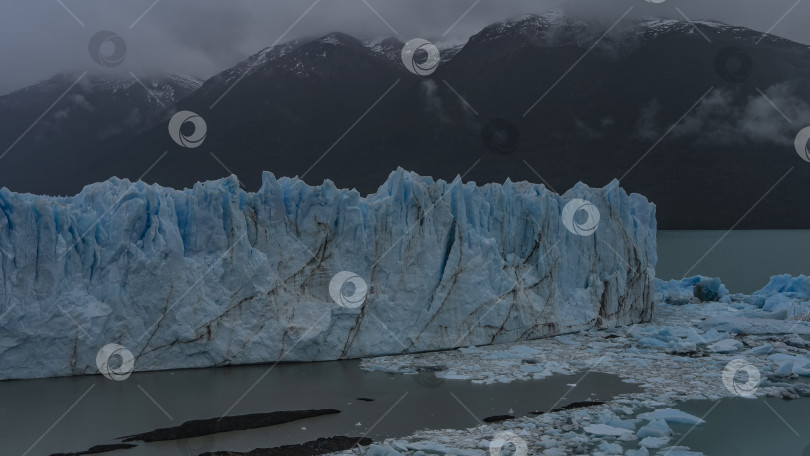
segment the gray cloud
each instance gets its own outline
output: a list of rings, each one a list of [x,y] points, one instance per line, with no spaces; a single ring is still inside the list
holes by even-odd
[[[311,4],[313,0],[178,0],[154,2],[150,0],[62,0],[71,13],[52,0],[32,0],[23,2],[5,2],[0,18],[0,56],[3,62],[0,93],[4,93],[65,70],[99,70],[88,55],[87,44],[91,36],[99,30],[109,30],[120,34],[128,43],[126,62],[116,70],[142,73],[166,71],[190,74],[204,78],[232,65],[277,40]],[[474,0],[367,0],[384,21],[361,0],[322,0],[288,32],[284,40],[341,31],[366,38],[394,35],[387,22],[402,39],[419,36],[438,42],[462,41],[488,24],[528,13],[537,13],[559,6],[571,14],[612,24],[630,5],[634,7],[631,16],[652,16],[682,18],[676,7],[693,19],[713,19],[762,31],[770,29],[793,4],[795,0],[738,0],[734,2],[706,2],[702,0],[671,0],[658,4],[635,0],[482,0],[463,17]],[[773,33],[799,42],[810,43],[810,30],[803,21],[810,13],[810,4],[801,3],[773,29]]]
[[[766,95],[752,94],[742,103],[737,102],[733,93],[727,89],[716,89],[680,124],[672,132],[673,136],[695,138],[695,142],[702,145],[742,146],[753,142],[788,146],[792,144],[795,136],[795,125],[807,125],[810,121],[810,105],[794,94],[795,86],[788,83],[773,85],[762,93]]]

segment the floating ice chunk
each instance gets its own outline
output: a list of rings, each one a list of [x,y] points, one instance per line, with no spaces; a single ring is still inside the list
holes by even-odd
[[[639,429],[639,430],[636,434],[638,438],[655,437],[663,437],[672,435],[672,430],[664,419],[657,418],[651,420],[648,424]]]
[[[761,289],[753,293],[754,296],[770,296],[779,293],[786,293],[793,297],[801,299],[810,299],[810,277],[803,275],[793,277],[788,274],[772,276],[768,284]]]
[[[529,347],[525,345],[515,345],[511,347],[510,346],[509,351],[520,355],[524,358],[531,357],[538,354],[538,352],[536,349]]]
[[[704,301],[711,301],[718,300],[729,295],[728,291],[719,279],[706,277],[697,275],[692,277],[675,280],[664,281],[657,278],[654,283],[655,289],[655,297],[656,301],[677,305],[688,304],[702,297]],[[695,288],[700,284],[700,292]]]
[[[695,284],[693,290],[694,296],[704,302],[713,301],[717,301],[729,295],[728,291],[719,278],[713,278],[711,279],[704,279]]]
[[[622,428],[612,426],[605,424],[594,424],[583,427],[584,431],[591,434],[601,436],[620,436],[629,433],[633,433],[630,430]]]
[[[768,312],[784,311],[789,312],[795,308],[794,300],[782,294],[778,294],[766,298],[761,309]]]
[[[773,351],[773,347],[769,342],[764,344],[750,349],[744,352],[744,354],[760,355],[765,354],[769,354]]]
[[[625,452],[625,456],[649,456],[649,452],[646,447],[642,447],[638,449],[629,449]]]
[[[408,451],[407,447],[407,443],[409,443],[405,440],[393,440],[395,441],[391,442],[391,446],[395,449],[400,452],[406,452]]]
[[[638,340],[638,344],[642,346],[652,347],[657,348],[668,348],[668,343],[652,337],[643,337]]]
[[[489,354],[483,357],[483,359],[491,360],[498,359],[521,359],[525,357],[522,354],[514,352],[510,350],[506,350],[502,351],[496,351]]]
[[[711,328],[732,333],[743,333],[752,335],[771,334],[780,334],[793,333],[806,335],[810,334],[810,323],[802,321],[781,320],[746,318],[723,316],[712,317],[700,323],[700,328]]]
[[[678,340],[670,341],[667,348],[670,353],[677,354],[681,354],[695,352],[697,349],[696,344],[694,341],[679,339]]]
[[[743,347],[743,343],[738,340],[734,339],[725,339],[712,344],[708,348],[712,351],[718,353],[731,353],[737,351]]]
[[[635,431],[638,420],[633,419],[629,420],[611,419],[604,423],[615,427],[626,429],[631,431]]]
[[[789,355],[780,353],[775,353],[767,357],[779,366],[774,372],[774,376],[781,377],[788,377],[792,374],[803,376],[810,376],[810,360],[806,357]]]
[[[669,443],[671,437],[646,437],[639,442],[639,445],[646,448],[656,449],[664,446]]]
[[[696,346],[699,345],[705,345],[706,343],[705,338],[699,334],[694,329],[690,328],[686,328],[677,340],[671,341],[679,344],[683,342],[687,342]]]
[[[771,319],[780,320],[786,320],[789,316],[787,310],[782,310],[770,312],[763,311],[758,309],[747,309],[735,314],[736,317],[755,318]]]
[[[693,296],[693,289],[694,285],[704,278],[701,276],[696,276],[677,280],[672,280],[666,281],[659,279],[655,279],[654,283],[656,300],[664,300],[668,297],[674,297],[687,299],[687,300]]]
[[[521,372],[530,373],[540,373],[547,372],[547,369],[543,366],[539,364],[522,364],[519,368]],[[549,375],[552,374],[548,371]]]
[[[623,449],[621,445],[617,443],[609,443],[604,441],[599,445],[598,449],[606,454],[613,455],[619,455],[623,454]]]
[[[439,372],[435,374],[437,378],[452,380],[470,380],[472,377],[468,375],[459,374],[454,371],[447,371],[443,372]]]
[[[617,437],[617,440],[620,441],[626,442],[637,441],[638,437],[632,432],[627,433]]]
[[[710,329],[702,334],[697,336],[700,341],[695,343],[699,345],[708,345],[715,342],[723,339],[727,337],[727,334],[721,334],[718,330],[714,329]]]
[[[643,413],[638,415],[638,418],[650,420],[659,419],[663,419],[668,423],[672,423],[692,425],[698,425],[706,422],[702,419],[679,410],[670,408],[665,408]]]
[[[575,340],[572,337],[568,336],[563,335],[559,336],[556,336],[554,339],[558,342],[563,344],[572,346],[576,346],[580,345],[580,342]]]
[[[486,454],[484,451],[477,449],[465,449],[451,448],[436,442],[430,441],[421,441],[419,442],[412,442],[407,444],[407,449],[412,450],[421,451],[425,453],[443,455],[468,456],[482,456]]]
[[[742,301],[746,303],[759,308],[763,307],[766,297],[767,296],[747,295]]]
[[[788,360],[779,365],[779,366],[774,372],[774,376],[779,377],[788,377],[793,374],[794,364],[794,360]]]
[[[545,456],[567,456],[567,454],[564,450],[557,448],[549,448],[544,450],[542,454]]]
[[[402,456],[402,454],[391,447],[387,445],[382,446],[375,444],[370,444],[364,456]]]

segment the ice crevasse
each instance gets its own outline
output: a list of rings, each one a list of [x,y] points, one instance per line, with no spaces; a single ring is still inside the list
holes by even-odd
[[[243,192],[235,177],[196,184],[192,189],[179,190],[117,179],[91,185],[72,198],[0,192],[0,379],[45,377],[97,373],[96,356],[102,346],[116,342],[134,353],[136,371],[283,361],[331,360],[519,341],[593,327],[610,327],[648,320],[652,317],[656,227],[654,206],[641,195],[625,193],[615,180],[602,189],[579,184],[561,196],[538,184],[510,182],[478,186],[472,182],[434,180],[398,168],[376,192],[363,198],[356,190],[339,190],[330,180],[313,187],[296,178],[277,178],[265,171],[259,192]],[[566,216],[584,216],[563,211],[571,200],[585,200],[598,209],[599,224],[590,236],[566,228]],[[334,277],[345,270],[361,278],[345,285],[344,295],[364,298],[348,305],[329,294]]]

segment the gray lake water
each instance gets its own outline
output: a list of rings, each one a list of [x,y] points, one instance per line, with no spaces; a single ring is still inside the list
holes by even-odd
[[[810,230],[758,230],[754,231],[732,231],[727,236],[725,231],[659,231],[657,240],[659,259],[656,269],[656,276],[663,279],[679,279],[685,276],[701,275],[713,277],[720,277],[732,293],[750,293],[763,287],[771,276],[786,273],[794,275],[803,274],[810,274]]]
[[[615,376],[591,373],[573,389],[567,384],[576,383],[580,376],[556,376],[538,381],[520,381],[507,384],[482,385],[460,380],[431,382],[430,378],[362,371],[357,360],[315,363],[280,364],[271,369],[266,365],[139,373],[122,382],[111,381],[99,376],[0,382],[0,455],[48,455],[58,452],[83,451],[96,444],[118,443],[114,438],[177,425],[188,420],[233,415],[287,410],[337,408],[340,413],[259,429],[218,434],[182,442],[141,443],[137,448],[106,453],[115,456],[195,455],[210,450],[247,450],[302,442],[335,435],[367,436],[376,439],[408,435],[416,430],[475,427],[485,417],[510,413],[518,417],[535,410],[547,411],[561,398],[558,406],[585,400],[606,400],[617,394],[638,391],[636,386],[622,382]],[[88,389],[87,394],[55,426],[51,427]],[[374,399],[370,403],[357,398]]]
[[[683,425],[671,425],[676,434],[673,443],[687,433],[680,444],[702,451],[707,455],[759,456],[810,456],[810,402],[806,399],[788,401],[779,399],[769,398],[748,399],[742,398],[726,398],[719,401],[690,401],[677,405],[679,409],[697,416],[705,416],[706,423],[690,430],[691,426]]]

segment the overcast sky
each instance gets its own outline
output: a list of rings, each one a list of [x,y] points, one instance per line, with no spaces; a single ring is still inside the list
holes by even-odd
[[[143,73],[162,71],[184,73],[206,78],[276,41],[340,31],[362,37],[397,35],[404,40],[419,36],[434,41],[462,41],[488,24],[528,13],[536,13],[559,6],[572,15],[586,15],[612,24],[632,4],[632,16],[682,17],[677,8],[692,19],[713,19],[762,31],[773,29],[771,33],[810,45],[810,3],[793,0],[669,0],[656,4],[641,0],[479,0],[388,0],[193,0],[32,0],[5,2],[0,16],[0,54],[3,63],[0,75],[0,93],[5,93],[32,83],[64,70],[99,70],[87,52],[89,39],[99,30],[109,30],[122,36],[127,44],[126,61],[116,70]],[[792,6],[792,11],[779,21]]]

